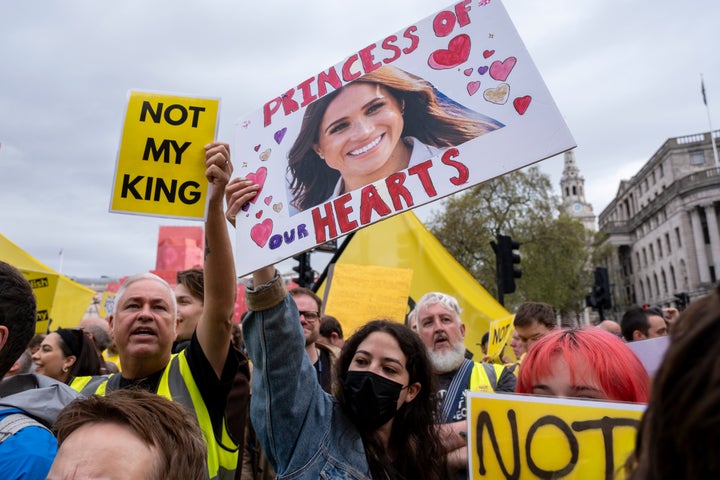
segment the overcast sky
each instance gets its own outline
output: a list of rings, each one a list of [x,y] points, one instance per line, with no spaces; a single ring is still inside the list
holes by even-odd
[[[435,0],[321,0],[256,2],[231,0],[211,0],[206,2],[133,0],[107,2],[72,0],[36,2],[24,0],[5,0],[0,9],[0,232],[51,268],[60,268],[59,251],[63,249],[62,272],[74,277],[122,276],[154,268],[159,225],[201,225],[176,220],[107,213],[128,89],[164,91],[222,98],[219,139],[232,143],[234,122],[285,90],[364,47],[451,4]],[[505,0],[505,6],[551,92],[578,145],[574,155],[586,182],[586,195],[597,215],[615,195],[620,180],[630,178],[668,138],[708,131],[708,116],[700,93],[700,77],[703,73],[713,126],[720,127],[720,58],[715,50],[720,43],[720,3],[715,0],[610,2],[606,0]],[[540,170],[550,175],[557,191],[563,163],[561,156],[540,163]],[[421,219],[433,208],[424,207]]]

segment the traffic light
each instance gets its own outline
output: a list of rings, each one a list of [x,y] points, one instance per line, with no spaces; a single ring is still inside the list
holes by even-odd
[[[293,281],[302,287],[308,288],[312,288],[315,278],[314,272],[310,264],[310,252],[304,252],[292,258],[298,261],[298,265],[293,267],[293,270],[298,273],[297,277],[293,278]]]
[[[509,236],[497,234],[496,237],[497,243],[493,241],[490,242],[496,256],[496,271],[498,283],[498,294],[511,293],[515,292],[516,288],[515,281],[516,278],[521,278],[523,272],[515,266],[520,263],[521,259],[519,252],[520,243],[514,240]]]

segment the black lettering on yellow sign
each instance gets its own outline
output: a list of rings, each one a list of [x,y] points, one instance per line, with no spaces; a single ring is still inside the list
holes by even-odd
[[[157,146],[154,138],[148,138],[146,144],[142,160],[148,160],[152,154],[153,161],[157,162],[162,155],[164,163],[170,163],[171,159],[171,147],[175,154],[175,158],[174,163],[177,165],[181,164],[181,158],[183,153],[191,144],[191,142],[184,142],[181,146],[174,140],[165,139]]]
[[[48,321],[49,319],[49,312],[46,310],[38,310],[37,313],[37,321],[39,322],[44,321]]]
[[[28,282],[32,285],[31,286],[33,289],[44,288],[49,286],[49,282],[47,277],[43,277],[41,278],[32,279]]]
[[[126,199],[130,195],[137,200],[142,200],[160,202],[162,197],[170,203],[175,203],[177,197],[184,204],[191,205],[197,203],[201,196],[201,192],[197,190],[200,186],[196,181],[187,181],[179,185],[177,179],[172,179],[168,185],[167,180],[163,178],[146,177],[141,175],[132,177],[128,174],[124,174],[122,184],[121,197]],[[144,194],[137,189],[143,190],[143,182],[144,184]]]
[[[505,337],[509,328],[510,328],[510,325],[507,325],[503,327],[494,331],[493,333],[493,337],[492,342],[494,344],[501,343]]]
[[[524,448],[528,469],[537,478],[543,479],[562,478],[571,473],[576,466],[581,453],[580,444],[574,432],[581,432],[591,430],[599,430],[603,437],[605,466],[605,478],[609,480],[613,478],[615,473],[613,443],[613,429],[621,427],[629,427],[638,428],[639,420],[631,418],[605,416],[601,418],[584,421],[576,421],[569,425],[561,418],[553,415],[547,415],[539,418],[531,425],[524,437]],[[483,436],[486,428],[493,452],[505,479],[510,480],[519,480],[522,473],[522,465],[520,455],[520,439],[515,411],[511,408],[507,413],[511,433],[512,447],[512,472],[507,466],[500,452],[500,447],[491,416],[486,410],[479,413],[476,423],[476,435],[475,442],[479,460],[478,473],[483,477],[487,472]],[[539,429],[548,427],[558,429],[566,439],[569,458],[567,465],[558,470],[546,470],[540,467],[532,456],[532,448],[533,440]],[[564,448],[558,443],[556,448]]]
[[[140,116],[140,121],[145,122],[148,114],[154,123],[159,123],[164,119],[166,123],[175,126],[181,125],[187,121],[188,117],[188,110],[192,111],[192,127],[197,128],[200,113],[205,111],[205,107],[193,106],[184,107],[184,105],[176,104],[169,105],[163,112],[164,102],[158,102],[155,111],[149,101],[143,101]]]

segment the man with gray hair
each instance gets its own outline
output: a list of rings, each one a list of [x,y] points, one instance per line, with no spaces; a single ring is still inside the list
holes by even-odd
[[[415,308],[416,314],[417,332],[425,345],[438,381],[440,431],[447,454],[448,466],[456,472],[454,478],[458,479],[467,478],[468,449],[465,438],[467,407],[466,390],[486,392],[515,392],[516,377],[504,365],[473,361],[465,357],[466,349],[464,342],[465,326],[461,319],[461,310],[456,299],[449,295],[438,292],[432,292],[423,296],[417,303]]]

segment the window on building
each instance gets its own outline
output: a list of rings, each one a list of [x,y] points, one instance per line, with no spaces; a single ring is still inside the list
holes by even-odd
[[[705,163],[705,156],[704,151],[700,150],[696,150],[689,153],[690,157],[690,164],[693,165],[704,165]]]
[[[667,252],[669,255],[672,251],[671,246],[670,237],[669,233],[666,233],[665,236],[666,246]]]
[[[652,184],[655,185],[656,183],[656,174],[654,170],[652,173],[651,179],[652,177]]]
[[[646,193],[649,189],[649,185],[648,180],[649,179],[645,178],[644,183],[644,189]]]
[[[682,248],[682,244],[680,232],[679,227],[677,227],[675,228],[676,240],[677,240],[678,248]]]
[[[647,252],[645,248],[642,249],[643,257],[643,266],[647,267],[648,263],[647,258]]]
[[[658,258],[662,258],[663,256],[662,245],[660,237],[659,239],[658,237],[657,242]]]
[[[661,272],[661,278],[663,286],[663,293],[667,295],[668,293],[668,285],[666,275],[664,269],[662,269]]]
[[[660,292],[658,278],[657,274],[654,273],[653,276],[655,289],[655,293],[658,298],[660,296]]]
[[[653,244],[650,244],[649,247],[650,253],[650,257],[651,263],[654,263],[655,261],[655,257]]]
[[[642,265],[641,266],[640,256],[639,252],[636,252],[636,263],[638,272],[641,269]]]
[[[569,198],[570,194],[569,187],[566,187],[565,190],[566,196],[568,196]]]
[[[643,303],[650,303],[650,301],[652,298],[652,292],[651,285],[649,277],[646,277],[646,285],[647,291],[647,295],[646,299],[648,301]]]
[[[700,208],[699,213],[703,235],[705,245],[706,244],[710,244],[709,230],[708,225],[707,219],[706,212],[704,208]]]
[[[662,162],[658,167],[659,174],[660,178],[664,177],[664,168]]]
[[[675,272],[674,268],[671,264],[670,267],[671,279],[673,287],[673,291],[677,291],[678,290]]]
[[[717,279],[716,278],[715,266],[709,266],[710,276],[711,283],[715,283]]]
[[[576,186],[572,186],[572,192],[574,196],[577,195],[577,191]]]

